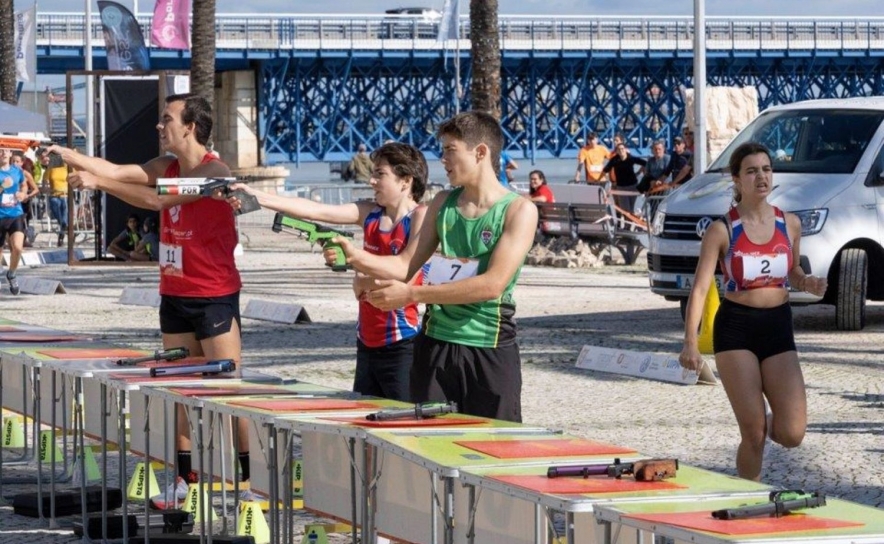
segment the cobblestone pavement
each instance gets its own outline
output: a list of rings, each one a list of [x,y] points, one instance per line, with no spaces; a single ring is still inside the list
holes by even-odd
[[[575,435],[622,444],[656,456],[676,457],[685,463],[732,475],[738,435],[737,427],[721,386],[683,386],[575,369],[576,354],[584,344],[671,353],[681,350],[682,325],[677,306],[650,293],[643,267],[612,266],[591,271],[525,267],[517,291],[519,333],[523,364],[523,415],[527,424],[559,429]],[[884,478],[880,469],[884,431],[881,333],[884,329],[884,304],[870,304],[865,330],[858,332],[834,332],[834,309],[826,306],[794,308],[796,336],[808,391],[809,426],[803,445],[791,451],[775,445],[769,447],[762,480],[778,486],[816,490],[876,507],[884,507]],[[243,273],[242,307],[252,298],[302,304],[313,320],[312,324],[282,325],[246,319],[243,323],[244,365],[262,372],[344,388],[352,386],[356,303],[349,288],[350,274],[334,274],[321,265],[321,257],[299,239],[271,234],[268,229],[249,229],[245,254],[237,260]],[[117,304],[124,285],[154,286],[157,281],[157,270],[143,267],[52,265],[20,270],[24,274],[61,280],[68,292],[64,295],[12,297],[4,281],[0,291],[0,316],[70,331],[89,333],[107,341],[151,349],[159,348],[156,309]],[[5,542],[57,543],[75,540],[69,529],[48,530],[35,519],[13,515],[8,504],[0,506],[0,534]],[[3,485],[2,495],[8,498],[32,487]],[[295,523],[300,527],[316,518],[299,512]],[[3,474],[33,473],[33,469],[9,471]],[[346,542],[346,536],[336,535],[331,542]]]

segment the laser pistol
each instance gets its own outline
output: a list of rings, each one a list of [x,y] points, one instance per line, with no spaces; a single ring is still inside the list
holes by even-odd
[[[447,403],[437,403],[417,404],[413,408],[384,410],[367,415],[366,419],[370,421],[383,421],[407,419],[411,419],[418,420],[446,413],[457,413],[457,406],[455,402],[449,402]]]
[[[351,268],[346,261],[346,256],[340,244],[331,242],[332,238],[339,236],[352,237],[351,233],[339,231],[326,226],[301,219],[296,219],[279,212],[274,217],[272,228],[273,232],[291,231],[295,234],[306,238],[309,243],[318,243],[325,249],[334,250],[335,256],[334,264],[328,265],[336,272],[345,271]]]
[[[607,476],[618,479],[625,475],[632,475],[636,481],[658,481],[675,477],[678,469],[678,459],[648,459],[631,462],[621,462],[619,458],[615,458],[614,463],[608,466]]]
[[[159,178],[157,182],[157,195],[177,195],[210,197],[214,195],[216,190],[220,190],[225,197],[235,196],[240,202],[240,208],[234,212],[239,215],[256,211],[261,208],[255,196],[249,194],[242,190],[230,191],[229,184],[238,182],[237,178]]]
[[[121,359],[117,360],[115,364],[122,366],[131,366],[145,362],[173,361],[184,358],[189,355],[189,349],[185,347],[179,347],[162,350],[157,350],[151,355],[141,357]]]
[[[813,508],[826,505],[826,499],[824,494],[819,492],[806,492],[802,490],[782,490],[769,493],[769,502],[743,506],[735,508],[723,509],[710,512],[713,518],[721,520],[732,520],[768,516],[779,517],[796,510],[807,508]]]
[[[234,371],[236,367],[232,359],[226,359],[224,360],[217,360],[202,364],[164,367],[155,367],[150,369],[150,376],[153,377],[197,374],[204,375],[209,375]]]

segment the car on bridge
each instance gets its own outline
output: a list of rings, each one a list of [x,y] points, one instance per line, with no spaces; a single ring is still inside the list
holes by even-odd
[[[753,141],[763,144],[771,151],[774,187],[769,198],[771,204],[798,216],[801,221],[800,263],[805,273],[828,278],[828,289],[823,298],[792,288],[789,301],[794,304],[822,303],[835,305],[835,326],[841,330],[860,330],[865,326],[866,300],[884,301],[884,97],[868,97],[804,101],[768,108],[742,130],[705,172],[670,193],[661,203],[651,221],[647,260],[650,286],[653,292],[680,303],[683,317],[693,282],[702,237],[708,227],[725,214],[732,203],[732,180],[728,165],[732,152],[742,143]],[[723,290],[720,270],[715,279],[718,290]]]
[[[382,22],[379,34],[380,39],[435,39],[438,33],[441,16],[440,12],[432,8],[416,7],[393,8],[385,11],[386,16]]]

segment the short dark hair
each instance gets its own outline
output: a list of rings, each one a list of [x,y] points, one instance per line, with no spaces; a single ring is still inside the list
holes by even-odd
[[[681,136],[677,136],[673,138],[673,145],[684,144],[685,142],[684,138],[681,137]]]
[[[195,127],[195,137],[198,143],[204,146],[208,146],[210,140],[214,122],[211,105],[206,99],[201,96],[191,93],[177,94],[166,97],[165,102],[167,104],[180,101],[184,101],[184,108],[182,111],[182,122],[186,124],[194,123]]]
[[[398,177],[412,177],[411,193],[412,197],[416,202],[421,200],[425,192],[428,178],[428,168],[426,160],[422,152],[412,145],[396,142],[392,142],[383,145],[371,153],[371,160],[376,165],[382,161],[387,163]]]
[[[500,156],[503,145],[503,132],[498,121],[492,115],[477,111],[467,111],[459,114],[441,123],[437,130],[437,136],[440,140],[445,135],[464,142],[471,149],[480,144],[485,144],[489,149],[490,160],[496,174],[500,175]]]

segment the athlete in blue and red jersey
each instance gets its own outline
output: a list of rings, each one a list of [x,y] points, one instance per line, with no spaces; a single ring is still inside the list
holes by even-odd
[[[255,196],[262,206],[301,219],[343,225],[358,225],[363,227],[365,251],[379,255],[396,255],[415,237],[423,222],[427,207],[418,203],[425,192],[428,171],[426,161],[422,153],[411,145],[393,142],[383,145],[370,155],[374,166],[369,184],[375,191],[375,200],[336,205],[323,204],[307,199],[268,194],[242,184],[233,184],[230,189],[240,189]],[[420,316],[416,303],[389,311],[379,310],[364,300],[364,293],[372,288],[373,280],[358,273],[354,280],[354,289],[360,302],[357,330],[357,363],[353,389],[360,394],[409,401],[409,383],[414,339],[420,330]],[[411,281],[417,283],[423,281],[421,271]],[[230,201],[235,208],[239,206],[239,200],[231,196]]]

